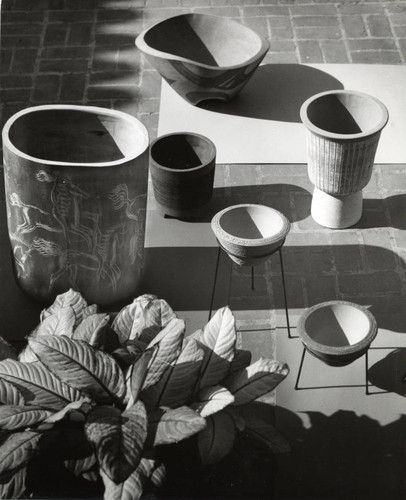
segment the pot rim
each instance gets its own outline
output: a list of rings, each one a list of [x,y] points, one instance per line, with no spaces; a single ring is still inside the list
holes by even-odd
[[[250,28],[234,20],[218,16],[208,14],[196,13],[187,13],[169,17],[166,19],[158,21],[140,33],[135,40],[135,44],[139,50],[149,55],[156,57],[179,61],[214,71],[220,71],[231,70],[248,66],[249,65],[254,62],[269,50],[270,46],[269,41]],[[224,21],[231,24],[235,24],[240,26],[256,35],[261,43],[260,47],[256,53],[252,57],[241,63],[235,65],[225,66],[214,66],[201,63],[188,58],[178,56],[168,52],[161,51],[152,47],[145,42],[145,37],[148,32],[156,27],[173,19],[181,17],[205,17]]]
[[[205,136],[201,134],[187,131],[182,131],[178,132],[174,132],[165,134],[158,137],[153,140],[150,145],[149,152],[150,159],[153,163],[156,168],[169,172],[180,173],[185,173],[194,172],[202,169],[206,167],[215,160],[216,156],[216,149],[215,145],[212,140]],[[161,164],[155,160],[152,156],[152,149],[157,142],[165,138],[172,137],[176,136],[187,136],[196,137],[202,140],[209,148],[210,160],[195,167],[184,169],[179,169],[167,167]]]
[[[371,312],[364,306],[349,301],[341,300],[332,300],[320,303],[308,308],[300,317],[298,321],[297,328],[300,338],[305,347],[309,346],[309,350],[318,352],[322,354],[337,356],[337,357],[351,355],[367,349],[375,338],[378,332],[377,323],[375,318]],[[362,312],[368,320],[370,326],[369,331],[366,336],[357,343],[347,346],[339,347],[322,344],[316,341],[307,334],[305,326],[306,321],[308,318],[315,310],[330,306],[331,305],[345,305],[356,309]]]
[[[368,137],[380,132],[386,125],[389,119],[389,114],[387,108],[380,100],[375,97],[363,92],[345,89],[340,89],[336,90],[333,90],[321,92],[310,97],[303,103],[300,109],[300,116],[303,123],[311,132],[319,136],[330,139],[335,139],[343,141],[349,141]],[[344,134],[329,132],[314,125],[308,117],[308,107],[316,100],[327,95],[333,95],[335,94],[352,94],[373,102],[378,105],[382,113],[382,118],[376,126],[365,132],[361,132],[352,134]]]
[[[211,226],[216,238],[224,240],[228,243],[249,247],[262,247],[280,241],[284,241],[290,229],[290,222],[284,214],[274,208],[260,204],[244,203],[242,204],[232,205],[218,212],[212,219]],[[251,239],[234,236],[224,230],[220,223],[221,217],[226,213],[232,210],[243,207],[247,208],[250,207],[259,207],[275,214],[281,218],[282,222],[282,227],[279,232],[271,236],[264,238]]]
[[[147,150],[149,142],[148,132],[145,126],[136,118],[126,113],[117,110],[94,106],[61,104],[46,104],[44,105],[34,106],[23,109],[11,116],[6,122],[3,128],[2,133],[3,146],[19,156],[27,160],[45,165],[57,166],[86,167],[106,167],[120,165],[128,162],[138,157]],[[20,118],[25,115],[39,111],[51,111],[53,110],[73,110],[91,114],[100,114],[118,117],[138,128],[141,133],[143,140],[139,150],[130,155],[118,160],[103,162],[71,162],[48,160],[29,155],[16,147],[11,141],[9,135],[10,130],[14,123]]]

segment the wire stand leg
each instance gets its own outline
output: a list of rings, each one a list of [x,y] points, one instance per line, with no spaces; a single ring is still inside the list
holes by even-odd
[[[293,338],[291,335],[289,318],[288,309],[287,299],[286,288],[284,272],[284,268],[283,264],[281,246],[278,250],[280,262],[281,274],[282,278],[282,282],[284,301],[285,311],[286,321],[288,333],[288,338]]]
[[[210,306],[208,320],[212,319],[211,318],[212,313],[214,304],[214,300],[217,282],[218,273],[221,249],[222,248],[218,247],[218,251],[216,263],[214,279],[212,291]]]
[[[372,393],[369,391],[368,374],[368,349],[365,353],[365,381],[366,395],[370,395]]]
[[[306,352],[306,348],[303,348],[303,351],[300,363],[297,377],[294,389],[297,390],[299,390],[299,381],[303,366]]]

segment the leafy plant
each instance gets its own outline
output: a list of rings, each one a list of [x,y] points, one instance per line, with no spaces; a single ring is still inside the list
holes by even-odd
[[[234,317],[228,307],[220,309],[202,330],[185,337],[185,322],[178,318],[166,302],[152,295],[143,295],[124,308],[112,319],[108,314],[98,312],[97,306],[88,304],[78,292],[71,290],[55,298],[55,302],[41,313],[40,324],[28,337],[28,345],[18,356],[4,340],[0,344],[0,497],[18,498],[26,492],[30,467],[40,456],[50,456],[83,481],[104,482],[105,498],[135,500],[141,497],[144,487],[149,483],[159,487],[164,483],[166,465],[161,452],[192,436],[196,437],[197,451],[203,465],[213,464],[221,460],[232,450],[238,433],[242,431],[263,442],[275,452],[288,451],[289,445],[270,423],[259,418],[250,405],[261,396],[273,390],[288,374],[288,366],[263,358],[252,364],[250,354],[236,348],[236,334]]]

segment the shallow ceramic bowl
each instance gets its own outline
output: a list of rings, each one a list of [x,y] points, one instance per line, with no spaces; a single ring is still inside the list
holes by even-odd
[[[136,39],[136,45],[145,55],[151,64],[170,85],[181,96],[194,105],[205,99],[217,99],[228,101],[240,91],[255,71],[269,49],[269,42],[249,28],[233,20],[205,14],[190,13],[172,17],[157,23],[140,34]]]
[[[211,223],[213,231],[220,245],[227,253],[233,261],[240,265],[255,265],[265,260],[277,250],[283,243],[290,229],[290,224],[288,220],[282,213],[268,206],[253,204],[240,204],[223,209],[214,216]]]
[[[375,319],[369,310],[357,304],[345,301],[329,301],[312,306],[300,317],[297,328],[302,342],[309,352],[329,365],[338,366],[343,366],[353,362],[365,353],[376,336],[377,332],[377,325]]]

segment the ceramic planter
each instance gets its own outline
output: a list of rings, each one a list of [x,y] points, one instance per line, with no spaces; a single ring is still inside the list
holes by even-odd
[[[216,149],[212,141],[206,137],[192,133],[182,132],[168,134],[157,138],[152,143],[150,149],[150,171],[157,208],[160,214],[180,218],[194,218],[199,217],[207,211],[212,195],[215,169]]]
[[[297,327],[301,341],[309,352],[330,366],[344,366],[351,363],[363,355],[367,350],[377,334],[377,325],[375,319],[369,310],[355,303],[344,301],[329,301],[314,306],[306,310],[299,320]]]
[[[142,260],[145,211],[144,203],[147,189],[148,149],[148,134],[144,126],[136,119],[124,113],[104,108],[67,105],[46,105],[26,109],[17,113],[8,120],[3,129],[4,165],[8,228],[14,260],[16,278],[21,288],[33,298],[49,302],[58,294],[72,288],[80,291],[87,301],[103,305],[133,297],[139,283]]]
[[[227,253],[233,261],[240,265],[255,265],[266,260],[282,245],[290,229],[290,224],[287,218],[280,212],[267,206],[252,204],[240,204],[223,209],[214,216],[211,223],[212,229],[220,245]]]
[[[233,20],[204,14],[191,13],[173,17],[157,23],[140,34],[136,40],[137,47],[143,52],[150,63],[171,86],[175,91],[192,104],[196,104],[206,99],[218,99],[227,101],[234,97],[245,85],[269,49],[269,42],[247,27]]]
[[[388,120],[388,112],[385,106],[377,99],[364,93],[347,90],[335,90],[320,93],[306,100],[301,108],[301,119],[307,129],[307,152],[309,177],[315,188],[312,205],[312,217],[320,224],[327,227],[338,228],[350,227],[358,222],[362,213],[362,190],[368,183],[372,174],[375,155],[381,132]]]

